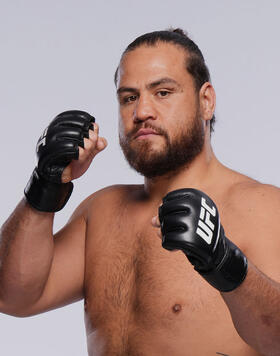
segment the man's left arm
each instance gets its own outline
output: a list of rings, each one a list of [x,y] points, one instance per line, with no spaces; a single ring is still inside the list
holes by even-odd
[[[270,225],[270,231],[264,231],[263,245],[258,246],[258,239],[256,239],[252,254],[249,253],[249,258],[225,235],[224,230],[220,222],[219,214],[215,203],[204,193],[195,189],[181,189],[168,193],[163,199],[163,203],[159,209],[159,223],[154,219],[152,224],[161,228],[162,238],[162,246],[168,250],[181,250],[193,265],[195,270],[210,284],[220,292],[230,311],[235,328],[243,340],[265,356],[280,356],[280,314],[279,310],[280,300],[280,284],[270,278],[263,272],[272,271],[271,277],[278,275],[278,271],[273,271],[277,265],[275,261],[276,252],[270,261],[270,252],[264,250],[266,238],[271,250],[272,243],[269,239],[273,233]],[[254,256],[254,262],[266,267],[262,273],[251,261],[251,255]],[[250,252],[250,242],[254,240],[249,238],[248,252]],[[264,224],[259,228],[263,229]]]
[[[280,356],[280,350],[280,284],[270,278],[259,270],[248,260],[248,269],[246,277],[239,287],[230,292],[220,292],[229,309],[235,328],[244,341],[265,356]]]

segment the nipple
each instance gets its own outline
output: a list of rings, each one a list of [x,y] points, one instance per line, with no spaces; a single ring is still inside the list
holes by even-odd
[[[179,304],[175,304],[172,309],[172,310],[174,313],[178,313],[182,310],[182,306]]]

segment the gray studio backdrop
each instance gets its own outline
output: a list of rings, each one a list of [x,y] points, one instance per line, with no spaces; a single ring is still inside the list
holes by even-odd
[[[61,228],[80,201],[93,192],[105,186],[117,183],[139,183],[143,180],[127,166],[118,147],[117,130],[117,107],[113,77],[121,52],[129,42],[142,33],[174,26],[185,28],[202,49],[212,74],[212,80],[217,93],[217,123],[213,141],[214,150],[223,163],[256,179],[279,186],[280,179],[278,138],[280,130],[279,109],[280,54],[279,41],[280,24],[279,19],[280,6],[278,1],[223,1],[212,0],[206,1],[164,1],[160,0],[122,1],[24,0],[0,0],[0,42],[1,46],[0,67],[0,148],[1,152],[0,219],[2,224],[22,196],[24,187],[35,165],[35,144],[42,131],[57,113],[70,109],[80,109],[88,111],[97,118],[101,134],[107,138],[109,145],[95,160],[88,172],[75,183],[74,193],[64,210],[56,215],[55,230]],[[87,354],[83,321],[83,303],[79,302],[64,308],[34,317],[21,319],[0,314],[0,356],[26,355],[31,356],[79,356]]]

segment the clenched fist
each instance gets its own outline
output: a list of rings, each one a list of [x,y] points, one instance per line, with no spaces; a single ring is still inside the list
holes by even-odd
[[[55,117],[48,127],[44,131],[37,143],[37,154],[38,162],[25,189],[25,195],[28,202],[36,209],[41,211],[52,212],[57,211],[62,209],[68,200],[73,190],[73,184],[71,181],[79,177],[87,170],[95,155],[106,147],[107,143],[105,139],[98,136],[98,127],[93,116],[83,111],[75,110],[71,110],[62,113]]]

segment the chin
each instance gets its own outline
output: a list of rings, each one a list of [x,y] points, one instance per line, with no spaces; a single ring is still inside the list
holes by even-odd
[[[163,154],[166,149],[166,143],[162,142],[159,142],[149,138],[145,139],[143,139],[131,142],[130,149],[133,150],[135,155],[154,155]]]

